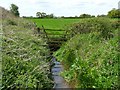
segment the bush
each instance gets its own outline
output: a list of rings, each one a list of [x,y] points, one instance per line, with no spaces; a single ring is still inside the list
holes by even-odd
[[[112,22],[112,27],[116,29],[120,28],[120,20],[117,20]]]
[[[14,21],[9,19],[8,21],[7,19],[7,24],[10,25],[16,25],[18,24]]]
[[[106,39],[113,37],[112,35],[113,33],[112,32],[113,28],[112,28],[110,19],[106,18],[91,18],[89,19],[84,19],[79,22],[80,23],[75,23],[70,26],[67,27],[67,32],[68,36],[66,37],[70,38],[77,34],[85,34],[93,32],[97,32],[98,33],[100,37],[102,37]]]

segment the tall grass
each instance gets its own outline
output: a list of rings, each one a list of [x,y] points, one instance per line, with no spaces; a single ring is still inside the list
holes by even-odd
[[[75,30],[76,34],[73,33],[75,32],[70,31],[70,35],[73,34],[67,42],[56,52],[54,54],[58,60],[62,62],[65,67],[66,70],[63,72],[61,74],[69,84],[73,87],[80,88],[80,89],[85,88],[104,88],[118,89],[119,86],[118,81],[118,31],[114,28],[111,26],[108,27],[107,25],[113,24],[111,22],[107,21],[105,20],[107,19],[102,19],[99,21],[98,22],[99,19],[90,19],[92,20],[88,20],[78,23],[74,24],[68,28],[70,28],[70,30]],[[105,38],[108,37],[109,37],[109,32],[113,34],[113,37],[111,37],[107,39]],[[91,32],[87,32],[87,33],[83,30],[92,30]],[[74,29],[72,29],[76,27],[77,24],[78,26],[78,28]],[[83,29],[82,33],[79,32]],[[104,29],[106,33],[101,33],[104,32]],[[105,34],[106,37],[104,37]]]
[[[49,51],[48,46],[46,43],[46,39],[43,39],[40,35],[39,37],[34,35],[32,30],[32,26],[33,27],[35,26],[30,22],[21,18],[11,17],[7,16],[6,18],[3,18],[3,27],[2,46],[2,90],[11,89],[28,89],[47,88],[51,88],[52,86],[52,81],[49,77],[50,72],[49,69],[49,58],[48,60],[49,55]]]

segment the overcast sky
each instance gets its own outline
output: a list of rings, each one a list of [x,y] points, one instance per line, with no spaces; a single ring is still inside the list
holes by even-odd
[[[36,12],[40,11],[41,12],[47,12],[45,13],[50,14],[52,13],[56,16],[75,16],[75,15],[79,16],[81,14],[85,13],[93,15],[98,15],[105,14],[113,8],[118,8],[118,4],[119,0],[0,0],[0,6],[1,6],[9,10],[10,6],[11,3],[16,4],[19,8],[20,16],[36,16]]]

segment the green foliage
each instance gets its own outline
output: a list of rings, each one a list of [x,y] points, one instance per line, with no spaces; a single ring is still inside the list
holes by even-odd
[[[47,14],[44,12],[37,12],[36,15],[36,17],[41,18],[54,18],[54,14]]]
[[[97,17],[106,17],[108,16],[103,14],[101,15],[97,15]]]
[[[15,16],[19,16],[18,6],[14,4],[11,4],[10,10]]]
[[[108,17],[113,18],[120,18],[120,9],[115,9],[115,8],[111,10],[110,10],[107,15]]]
[[[41,16],[42,18],[42,13],[41,12],[37,12],[36,15],[36,17],[40,18]]]
[[[94,17],[88,14],[81,14],[80,17],[83,18],[89,18]]]
[[[62,62],[65,67],[65,71],[60,74],[65,78],[65,80],[68,82],[74,87],[79,88],[105,88],[118,89],[119,86],[118,81],[118,35],[118,31],[113,28],[109,27],[109,25],[111,25],[109,21],[105,21],[107,19],[102,19],[103,21],[99,21],[100,19],[94,19],[96,20],[91,19],[91,20],[88,19],[79,23],[74,24],[70,30],[77,30],[76,36],[74,33],[73,37],[69,40],[56,52],[54,54],[58,60]],[[100,36],[105,34],[100,31],[105,30],[112,32],[114,37],[107,40]],[[81,31],[81,35],[80,32],[78,35],[79,30],[83,30],[81,29],[86,30],[88,30],[88,31]],[[76,25],[78,25],[78,28],[76,29]],[[89,30],[90,30],[92,31],[89,32]],[[107,22],[109,23],[104,23]],[[84,26],[86,27],[81,27]],[[74,82],[74,86],[73,84]]]
[[[3,29],[2,48],[2,69],[3,73],[2,78],[2,89],[4,90],[9,89],[13,89],[22,88],[20,89],[29,88],[51,88],[53,85],[52,81],[48,77],[50,73],[49,69],[49,61],[47,57],[49,56],[49,51],[48,47],[46,43],[46,40],[41,37],[38,37],[34,35],[32,29],[31,31],[31,27],[34,25],[28,21],[26,21],[20,18],[21,19],[14,19],[17,21],[12,21],[12,19],[3,19]],[[17,24],[18,25],[14,25],[13,22]],[[8,26],[8,21],[10,21],[9,25]],[[28,25],[29,23],[29,27]]]
[[[119,29],[120,27],[120,20],[118,19],[119,20],[112,21],[112,27],[116,29]]]
[[[7,24],[10,25],[16,25],[18,24],[14,21],[9,19],[8,21],[7,19]]]
[[[82,22],[72,24],[69,28],[69,25],[67,28],[67,32],[68,36],[66,37],[70,38],[77,34],[78,34],[88,33],[95,32],[100,36],[106,39],[112,37],[112,33],[113,35],[112,30],[113,28],[112,27],[110,19],[106,18],[93,18],[89,19],[85,19],[80,21]]]

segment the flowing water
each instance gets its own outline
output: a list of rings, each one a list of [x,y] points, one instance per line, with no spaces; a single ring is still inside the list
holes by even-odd
[[[71,90],[69,86],[65,81],[62,76],[59,75],[61,71],[63,71],[64,70],[62,64],[61,66],[60,62],[57,61],[55,57],[53,57],[52,60],[54,64],[54,65],[51,70],[52,74],[52,77],[54,81],[54,88],[53,86],[54,90],[61,90],[67,88],[67,90]]]

